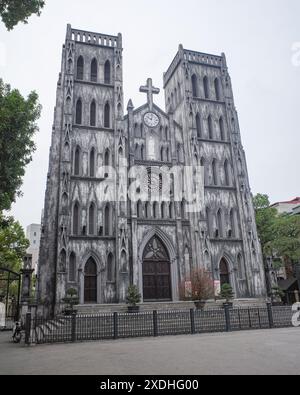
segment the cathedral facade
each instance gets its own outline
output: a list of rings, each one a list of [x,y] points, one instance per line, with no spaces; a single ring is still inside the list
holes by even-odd
[[[223,283],[230,283],[237,298],[256,298],[265,296],[265,279],[260,244],[258,238],[246,163],[225,55],[215,56],[184,49],[181,44],[173,61],[163,77],[166,108],[162,110],[154,104],[153,96],[159,92],[150,79],[139,90],[147,94],[147,103],[136,110],[131,100],[124,109],[122,35],[112,36],[78,30],[68,25],[62,56],[62,67],[58,82],[41,241],[38,277],[38,300],[55,306],[64,298],[69,288],[76,288],[82,304],[125,303],[128,285],[133,284],[138,286],[144,302],[180,300],[182,284],[188,284],[194,269],[202,268],[211,276],[217,291]],[[194,188],[200,178],[200,189]]]

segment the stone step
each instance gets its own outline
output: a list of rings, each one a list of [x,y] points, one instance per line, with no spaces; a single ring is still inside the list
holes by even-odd
[[[80,305],[75,308],[79,314],[85,314],[89,315],[96,314],[115,313],[113,312],[126,313],[127,311],[127,304],[102,304],[100,305],[94,304],[92,305]],[[184,301],[186,302],[164,302],[144,303],[140,304],[140,311],[144,312],[156,310],[158,311],[187,310],[195,308],[194,302]],[[235,307],[254,307],[265,306],[266,302],[262,299],[240,299],[233,302]],[[211,300],[206,302],[206,308],[213,308],[222,307],[224,302],[223,300]]]

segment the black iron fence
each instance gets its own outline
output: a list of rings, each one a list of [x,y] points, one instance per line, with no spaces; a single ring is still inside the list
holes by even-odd
[[[50,320],[38,317],[32,317],[29,312],[26,317],[25,332],[25,344],[35,344],[100,340],[173,335],[193,334],[236,331],[255,329],[262,329],[286,327],[292,326],[292,319],[293,313],[291,308],[286,306],[272,306],[268,304],[264,307],[230,308],[230,307],[201,310],[169,311],[163,311],[143,312],[135,314],[121,313],[114,313],[94,315],[75,315],[67,316],[59,315]]]

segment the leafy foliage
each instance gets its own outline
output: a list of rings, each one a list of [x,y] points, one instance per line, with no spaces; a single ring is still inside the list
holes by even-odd
[[[33,139],[34,135],[38,130],[36,122],[40,115],[41,111],[41,107],[38,102],[38,95],[34,92],[30,93],[27,99],[23,98],[18,90],[13,90],[0,79],[0,212],[3,210],[9,210],[16,197],[21,195],[20,189],[25,171],[25,167],[32,161],[32,154],[35,150],[35,145]]]
[[[137,287],[135,286],[130,286],[128,287],[127,296],[127,304],[129,304],[131,306],[135,306],[141,302],[141,296]]]
[[[232,287],[231,288],[230,284],[224,284],[221,289],[220,297],[228,302],[233,299],[234,299],[234,293]]]
[[[276,209],[271,207],[268,196],[259,194],[254,197],[254,205],[256,213],[256,219],[259,237],[261,242],[264,256],[281,257],[286,264],[291,263],[289,264],[297,263],[300,259],[300,216],[294,216],[286,214],[278,214]]]
[[[8,30],[12,30],[19,22],[28,23],[28,19],[32,14],[36,14],[40,17],[41,11],[45,4],[45,1],[41,0],[0,0],[0,14],[3,22]]]
[[[29,246],[29,242],[26,238],[23,229],[19,223],[15,221],[13,217],[5,217],[0,213],[0,266],[4,268],[12,270],[18,273],[22,266],[22,261],[27,249]]]

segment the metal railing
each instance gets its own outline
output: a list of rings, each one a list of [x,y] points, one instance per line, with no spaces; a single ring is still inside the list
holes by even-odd
[[[269,305],[258,307],[248,307],[234,308],[227,306],[223,308],[214,308],[202,310],[160,311],[134,313],[113,313],[94,315],[88,315],[74,314],[70,316],[59,315],[51,320],[38,317],[32,317],[30,312],[26,315],[25,331],[25,344],[57,343],[115,339],[173,335],[178,335],[236,331],[274,328],[291,327],[293,313],[291,308],[287,306],[273,306]]]

